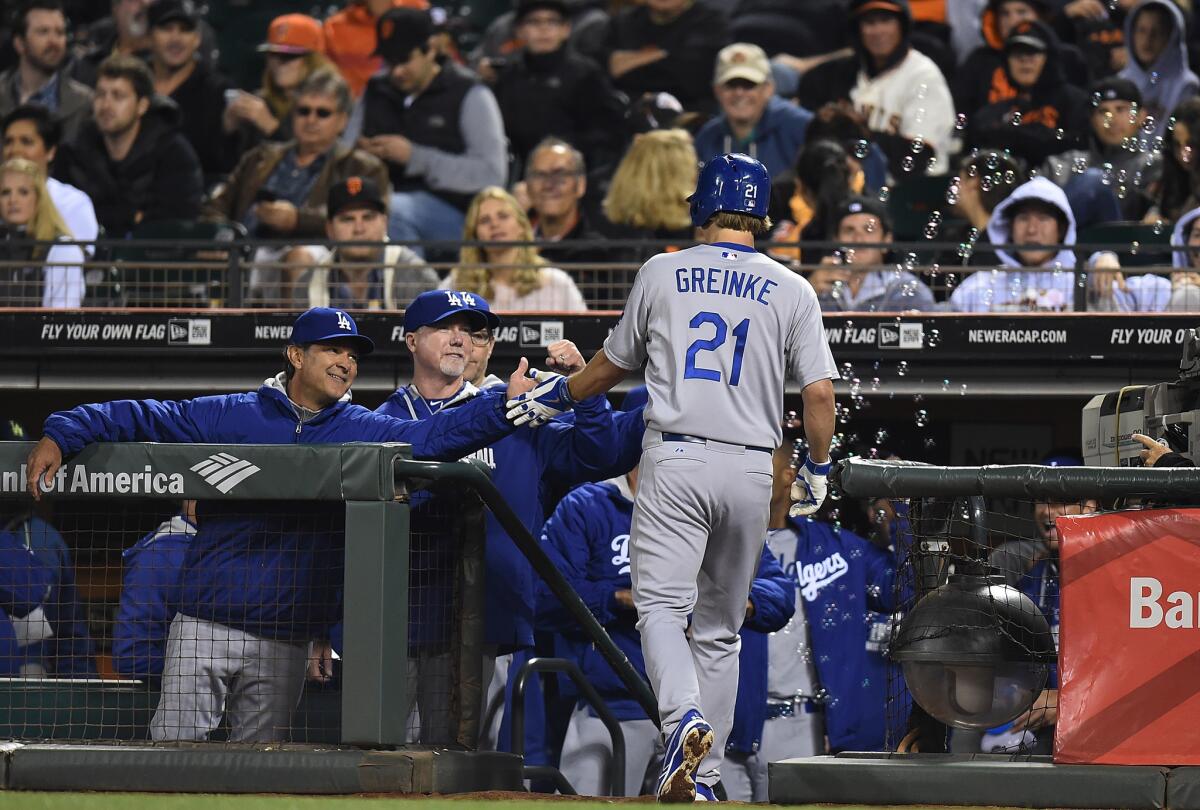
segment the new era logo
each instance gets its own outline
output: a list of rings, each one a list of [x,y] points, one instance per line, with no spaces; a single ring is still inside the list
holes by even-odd
[[[194,472],[200,475],[204,481],[215,487],[219,491],[226,494],[243,481],[260,471],[260,468],[248,461],[242,460],[226,453],[217,453],[190,468]]]

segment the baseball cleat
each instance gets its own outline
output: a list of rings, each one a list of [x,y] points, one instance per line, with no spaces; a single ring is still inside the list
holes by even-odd
[[[698,710],[692,709],[687,712],[667,742],[662,772],[658,781],[656,792],[660,802],[669,803],[694,802],[697,797],[697,787],[694,777],[696,770],[710,751],[714,742],[713,729],[704,719]]]
[[[714,802],[718,801],[713,788],[703,783],[697,782],[695,784],[696,795],[695,802],[702,802],[707,801]]]

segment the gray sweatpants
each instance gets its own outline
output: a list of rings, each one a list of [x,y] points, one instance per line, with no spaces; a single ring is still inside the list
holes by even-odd
[[[756,572],[768,522],[772,477],[771,454],[722,443],[663,442],[658,431],[646,430],[630,538],[633,593],[647,672],[658,702],[662,731],[668,737],[688,710],[698,708],[715,731],[712,751],[695,775],[710,786],[718,780],[725,744],[732,726],[738,678],[739,631],[744,621],[751,582]],[[691,639],[685,634],[691,614]]]
[[[807,713],[802,710],[796,714],[766,720],[759,749],[755,753],[727,752],[722,781],[730,801],[768,802],[768,763],[794,758],[815,756],[824,753],[824,715],[818,712]]]
[[[504,717],[506,689],[514,654],[497,655],[494,646],[484,652],[482,659],[481,721],[477,746],[478,750],[498,750],[501,725]]]
[[[562,747],[560,770],[579,795],[606,796],[610,794],[609,768],[613,754],[610,734],[601,719],[592,716],[586,706],[577,706],[571,717]],[[625,747],[625,773],[624,796],[636,796],[640,794],[648,765],[654,756],[659,732],[649,719],[620,721]]]
[[[204,741],[220,724],[223,712],[228,712],[231,742],[267,742],[283,740],[288,734],[292,712],[300,699],[306,672],[308,645],[267,639],[220,624],[177,613],[171,624],[165,650],[160,699],[149,730],[155,741]]]

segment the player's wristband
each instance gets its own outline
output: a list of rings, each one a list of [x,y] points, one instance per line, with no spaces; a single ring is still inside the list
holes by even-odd
[[[831,469],[832,463],[832,459],[822,464],[814,462],[810,456],[806,456],[804,463],[804,467],[812,474],[820,476],[827,476]]]

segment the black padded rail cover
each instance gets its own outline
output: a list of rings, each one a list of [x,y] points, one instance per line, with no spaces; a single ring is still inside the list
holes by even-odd
[[[927,465],[915,462],[891,461],[851,458],[839,462],[837,478],[844,493],[853,497],[956,497],[977,495],[1038,500],[1074,501],[1090,498],[1145,497],[1173,501],[1200,501],[1200,468],[1048,467],[1037,465],[995,465],[972,467],[951,467]]]
[[[1200,810],[1200,767],[1176,767],[1171,770],[1168,776],[1167,787],[1167,806],[1173,810]]]
[[[881,755],[874,760],[858,757],[827,756],[789,760],[769,764],[769,801],[776,804],[961,805],[1013,807],[1160,810],[1164,807],[1168,769],[1146,766],[1097,766],[1018,762],[965,755],[916,755]]]

